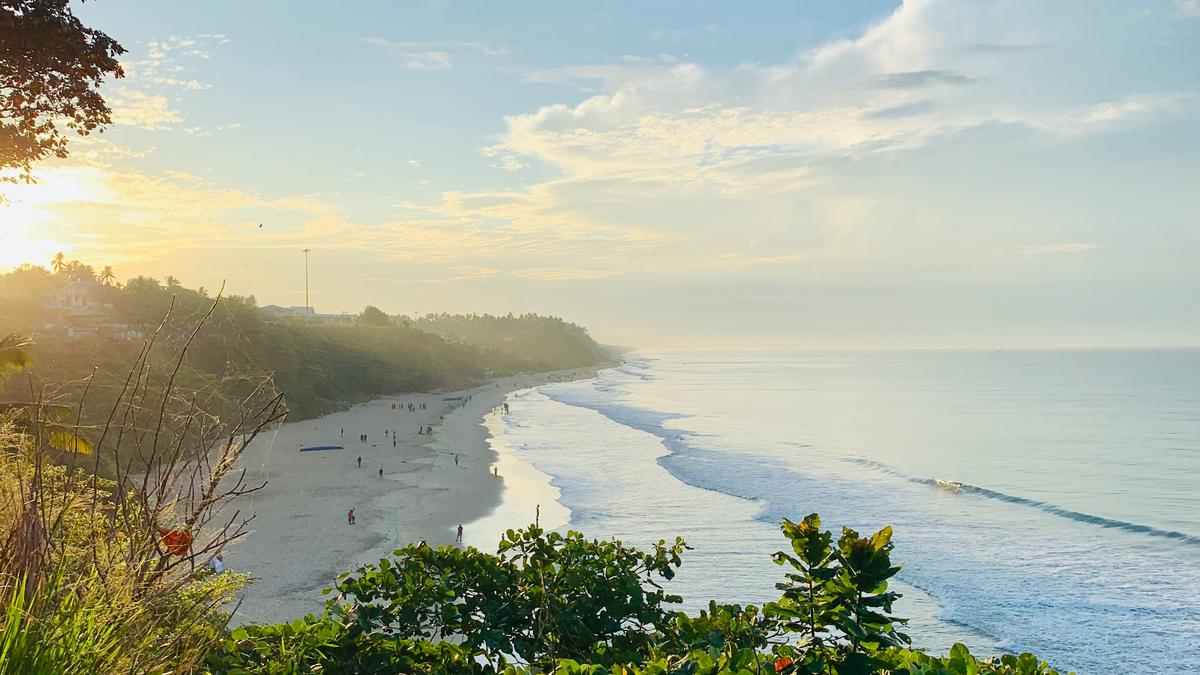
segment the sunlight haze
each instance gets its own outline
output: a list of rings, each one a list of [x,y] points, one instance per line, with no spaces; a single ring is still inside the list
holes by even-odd
[[[36,186],[4,186],[13,203],[0,209],[0,272],[26,262],[46,265],[55,252],[114,269],[119,277],[175,275],[186,285],[255,295],[260,304],[302,305],[305,247],[311,251],[311,303],[317,312],[358,312],[369,303],[393,314],[435,312],[546,312],[586,325],[600,342],[645,347],[726,348],[1169,346],[1196,344],[1200,320],[1200,10],[1194,0],[798,3],[772,6],[717,3],[473,4],[469,9],[441,2],[326,4],[208,2],[185,5],[129,0],[82,4],[76,11],[87,24],[120,37],[127,77],[105,85],[115,124],[103,134],[73,141],[71,158],[35,166]]]

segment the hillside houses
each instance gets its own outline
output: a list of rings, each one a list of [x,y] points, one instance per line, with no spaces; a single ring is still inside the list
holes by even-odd
[[[121,339],[139,339],[145,336],[143,332],[117,320],[113,316],[111,304],[106,300],[103,285],[91,277],[75,277],[46,297],[43,306],[47,311],[47,320],[44,328],[48,331],[60,331],[71,337],[86,337],[103,336]]]

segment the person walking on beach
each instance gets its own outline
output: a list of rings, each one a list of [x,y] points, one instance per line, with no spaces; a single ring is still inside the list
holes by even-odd
[[[353,507],[347,512],[348,524],[351,525],[355,524],[355,513]]]
[[[394,448],[397,447],[397,443],[395,435],[393,435],[393,446]]]
[[[457,527],[456,542],[463,542],[463,527],[461,523]]]
[[[493,468],[494,476],[498,477],[498,466],[494,466]]]
[[[383,478],[383,471],[384,473],[383,467],[380,467],[378,472],[380,480],[381,479]]]
[[[358,468],[361,468],[362,464],[362,457],[360,456],[358,456],[357,460],[357,464]]]
[[[344,438],[344,428],[340,428],[339,434],[339,438]]]
[[[456,453],[454,456],[454,462],[456,466],[456,468],[459,464],[459,457]]]

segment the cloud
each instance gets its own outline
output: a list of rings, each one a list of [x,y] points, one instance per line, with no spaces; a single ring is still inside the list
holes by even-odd
[[[522,280],[537,281],[570,281],[604,279],[618,276],[618,272],[612,270],[594,269],[585,269],[573,267],[542,267],[517,270],[511,275]]]
[[[177,101],[179,92],[195,92],[208,89],[210,85],[185,75],[190,60],[211,58],[211,47],[230,42],[224,34],[202,34],[197,36],[173,37],[162,40],[151,40],[147,45],[144,57],[122,59],[125,77],[118,82],[107,96],[112,109],[115,124],[157,131],[171,130],[184,121],[184,116],[169,102],[168,93]],[[231,124],[208,126],[194,125],[184,129],[184,133],[195,136],[207,136],[214,130],[236,127]]]
[[[1095,244],[1090,243],[1073,242],[1067,243],[1046,244],[1024,247],[1019,252],[1023,255],[1049,255],[1082,253],[1091,251],[1097,248]]]
[[[482,156],[495,159],[491,166],[508,171],[517,171],[530,166],[515,154],[505,152],[505,147],[501,145],[485,146],[479,150]]]
[[[404,68],[411,70],[445,70],[453,67],[453,63],[451,55],[447,52],[431,51],[425,51],[423,52],[414,52],[404,54]]]
[[[1174,0],[1174,4],[1176,11],[1179,16],[1190,18],[1200,18],[1200,0]]]
[[[957,72],[946,70],[919,70],[915,71],[887,73],[875,76],[873,82],[880,87],[900,89],[908,89],[924,87],[939,84],[958,86],[974,83],[976,79]]]
[[[458,266],[449,268],[450,276],[433,277],[422,279],[420,283],[451,283],[465,281],[474,281],[496,276],[500,271],[499,269],[488,267],[462,266]]]
[[[170,106],[165,96],[148,94],[143,91],[120,87],[109,97],[108,101],[113,111],[113,122],[118,125],[131,126],[149,130],[168,130],[184,120],[182,115]]]
[[[1200,94],[1188,92],[1146,92],[1130,95],[1116,100],[1102,102],[1066,111],[1057,117],[1045,121],[1044,128],[1052,129],[1062,133],[1073,134],[1116,129],[1161,120],[1184,117],[1194,113],[1200,105]]]
[[[209,126],[201,125],[183,128],[182,131],[189,136],[204,137],[210,136],[216,132],[237,130],[244,126],[240,123],[228,123],[226,124],[220,124]]]
[[[1082,253],[1111,238],[1050,220],[1065,207],[1049,194],[1044,211],[998,210],[993,199],[1015,149],[1035,148],[1050,158],[1090,142],[1088,137],[1186,117],[1198,108],[1195,92],[1166,77],[1095,85],[1094,72],[1112,72],[1138,43],[1115,50],[1111,61],[1065,58],[1076,50],[1104,50],[1104,27],[1053,3],[967,3],[911,0],[861,34],[798,52],[777,62],[715,67],[664,57],[639,57],[526,72],[526,82],[579,85],[579,90],[552,89],[558,98],[504,118],[501,133],[479,151],[483,162],[511,171],[535,164],[540,181],[523,188],[436,192],[415,172],[410,193],[388,199],[396,207],[386,216],[362,216],[363,209],[338,209],[335,195],[262,195],[182,174],[157,179],[130,172],[106,173],[97,196],[55,206],[55,219],[84,231],[107,233],[103,253],[237,247],[248,250],[317,248],[383,278],[433,285],[487,279],[486,287],[535,281],[692,279],[704,275],[740,278],[884,278],[887,274],[983,276],[1011,269],[1012,256]],[[460,43],[363,40],[407,64],[411,54],[442,53],[447,68],[467,56],[499,56],[501,52]],[[145,121],[201,135],[217,129],[170,119],[171,106],[147,106]],[[1041,240],[1046,231],[1067,242],[1020,247],[1024,242]],[[1012,236],[1008,248],[993,246],[998,230]],[[956,184],[952,164],[976,179]],[[195,47],[162,49],[161,58]],[[521,182],[492,174],[501,185]],[[439,67],[422,56],[419,67]]]
[[[446,70],[454,67],[454,54],[469,51],[492,57],[503,56],[508,53],[507,48],[478,42],[432,41],[395,41],[375,36],[362,37],[363,42],[381,49],[389,55],[402,61],[407,70]]]
[[[523,165],[533,158],[562,171],[564,181],[624,180],[639,188],[655,184],[715,189],[729,196],[793,192],[820,181],[819,167],[838,157],[857,157],[916,150],[942,138],[985,127],[1020,127],[1035,133],[1076,136],[1148,124],[1188,114],[1198,108],[1195,94],[1170,88],[1113,95],[1111,84],[1100,93],[1067,96],[1046,72],[1064,63],[1043,46],[1051,39],[1095,40],[1106,20],[1117,26],[1125,19],[1035,2],[977,4],[929,0],[910,0],[856,38],[834,40],[775,64],[747,63],[719,72],[696,64],[624,59],[617,63],[573,65],[527,72],[525,81],[541,83],[588,83],[600,90],[582,101],[558,103],[506,118],[506,132],[500,142],[485,148],[485,157],[516,157]],[[1069,83],[1090,76],[1091,68],[1060,75]],[[1048,28],[1064,20],[1073,22],[1057,32]],[[856,81],[875,85],[855,89]]]
[[[188,70],[188,62],[195,59],[206,60],[211,59],[213,48],[231,42],[224,34],[201,34],[196,36],[172,37],[161,40],[148,41],[144,58],[128,57],[122,61],[127,86],[144,88],[153,85],[169,88],[193,91],[206,89],[212,86],[207,83],[180,75]]]
[[[1016,53],[1043,48],[1047,45],[1041,44],[999,43],[978,43],[965,45],[964,49],[969,52],[992,54],[1005,54]]]
[[[922,101],[916,101],[870,111],[865,115],[867,119],[889,119],[900,118],[923,114],[931,112],[936,109],[936,105],[931,101],[924,100]]]

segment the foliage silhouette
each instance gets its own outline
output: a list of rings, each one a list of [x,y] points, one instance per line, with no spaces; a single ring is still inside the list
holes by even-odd
[[[866,538],[846,528],[835,544],[815,513],[796,523],[785,520],[781,528],[792,550],[775,554],[775,562],[788,566],[780,600],[759,607],[712,603],[694,617],[667,608],[680,599],[663,591],[658,582],[673,577],[686,544],[660,542],[646,553],[614,541],[588,540],[578,533],[548,533],[536,526],[506,533],[495,556],[470,548],[409,546],[339,579],[325,613],[286,624],[246,626],[233,630],[207,662],[213,673],[363,673],[412,672],[610,675],[862,675],[874,673],[901,675],[1054,675],[1049,666],[1028,654],[979,659],[958,644],[945,656],[933,656],[908,647],[908,638],[894,628],[903,622],[890,614],[898,595],[886,587],[900,567],[891,563],[891,528],[885,528]]]
[[[113,39],[101,31],[84,26],[73,13],[67,0],[0,0],[0,182],[32,182],[32,163],[52,156],[62,158],[68,155],[68,131],[84,136],[111,123],[111,111],[98,90],[106,77],[123,77],[123,71],[117,58],[126,51]],[[16,169],[16,175],[4,175],[4,169]]]

